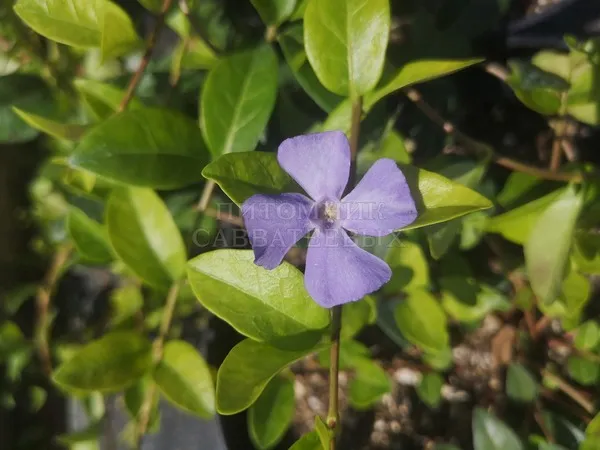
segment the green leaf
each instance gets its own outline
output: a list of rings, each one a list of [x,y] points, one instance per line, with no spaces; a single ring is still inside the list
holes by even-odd
[[[113,260],[112,250],[107,240],[106,232],[100,224],[91,219],[82,211],[75,207],[71,207],[67,217],[67,228],[77,250],[86,260],[99,263],[107,263]]]
[[[84,447],[77,447],[78,444],[92,443],[97,444],[104,432],[104,422],[101,420],[90,422],[85,428],[69,433],[61,434],[55,437],[57,442],[68,448],[86,448]]]
[[[289,450],[325,450],[318,435],[316,431],[312,431],[304,435],[289,448]]]
[[[271,379],[287,366],[311,353],[326,348],[324,344],[319,344],[309,349],[297,350],[283,350],[250,339],[246,339],[234,347],[227,356],[221,365],[218,372],[216,393],[217,405],[217,410],[220,414],[227,415],[235,414],[246,409],[255,402]]]
[[[444,276],[439,279],[439,283],[442,289],[442,306],[450,316],[462,322],[471,323],[481,320],[492,311],[509,311],[512,305],[502,293],[488,285],[482,283],[478,283],[474,278],[462,276]]]
[[[600,274],[600,235],[593,232],[577,232],[574,239],[572,255],[572,261],[578,270],[584,273],[591,274]]]
[[[161,12],[160,11],[162,7],[162,3],[164,3],[160,0],[138,0],[139,3],[147,9],[152,12],[157,14]]]
[[[346,339],[351,338],[362,330],[366,325],[375,323],[377,319],[376,301],[374,297],[368,296],[359,301],[347,303],[342,310],[342,320],[343,326],[341,332],[342,339]]]
[[[529,108],[541,114],[548,115],[556,114],[560,110],[562,92],[569,88],[569,84],[561,78],[553,74],[540,69],[532,64],[521,61],[511,60],[509,64],[511,68],[511,73],[506,82],[513,90],[518,99]]]
[[[109,238],[113,248],[121,260],[137,275],[151,286],[161,289],[166,289],[174,282],[180,279],[184,275],[186,259],[186,250],[180,233],[163,201],[151,189],[135,188],[115,190],[109,198],[106,209],[106,219]]]
[[[289,263],[284,262],[274,270],[267,270],[255,264],[252,250],[227,250],[223,249],[202,254],[188,262],[188,279],[194,292],[203,306],[228,323],[241,333],[256,340],[285,345],[295,343],[303,344],[308,335],[318,339],[329,321],[327,310],[320,307],[306,292],[302,273]]]
[[[84,136],[70,159],[71,164],[118,182],[161,189],[174,189],[199,181],[201,177],[201,171],[209,159],[209,154],[203,146],[201,134],[194,122],[177,112],[162,109],[148,108],[132,111],[128,111],[112,116]]]
[[[518,363],[513,363],[508,367],[506,379],[506,394],[513,400],[523,402],[532,402],[537,398],[539,390],[538,383],[528,370],[522,365]]]
[[[134,317],[136,313],[142,309],[144,300],[139,286],[135,285],[129,285],[125,284],[112,291],[110,298],[111,312],[111,326],[115,327],[123,324],[124,325]]]
[[[533,201],[490,219],[487,227],[487,231],[501,234],[506,239],[519,244],[524,244],[529,237],[535,225],[544,211],[558,198],[563,195],[566,189],[559,189]]]
[[[266,126],[275,103],[277,90],[277,77],[278,67],[277,58],[272,48],[266,45],[262,45],[255,49],[238,53],[223,59],[210,71],[204,84],[201,96],[200,123],[203,135],[210,150],[214,156],[230,153],[254,150]]]
[[[429,264],[420,246],[413,242],[405,240],[398,244],[390,247],[385,259],[392,270],[392,276],[390,282],[383,287],[384,292],[392,294],[402,291],[408,292],[417,289],[427,288],[430,282],[429,273]]]
[[[351,381],[349,385],[349,403],[356,409],[360,410],[370,408],[380,400],[383,395],[390,392],[392,387],[391,382],[386,373],[380,365],[366,357],[362,357],[351,363],[355,370],[355,376]],[[346,345],[343,342],[342,346]]]
[[[432,295],[427,292],[419,290],[415,290],[410,292],[407,298],[396,307],[395,314],[396,322],[401,332],[410,342],[428,352],[432,353],[436,353],[446,349],[449,344],[449,336],[446,328],[447,324],[446,316],[442,308]]]
[[[78,141],[81,137],[88,129],[89,127],[85,125],[73,124],[65,124],[31,113],[22,110],[16,107],[13,107],[13,111],[25,122],[34,129],[41,131],[57,139],[62,139],[70,141]]]
[[[318,78],[325,87],[336,94],[352,97],[363,95],[373,89],[381,77],[390,28],[389,0],[321,0],[309,2],[304,15],[304,39],[307,56]]]
[[[385,71],[379,88],[365,98],[365,108],[368,109],[379,100],[393,92],[411,85],[427,81],[453,73],[478,63],[483,59],[461,59],[457,60],[419,60],[407,62],[400,69]]]
[[[475,408],[473,415],[473,430],[474,450],[524,450],[523,445],[514,431],[493,415],[480,408]]]
[[[585,386],[591,386],[596,385],[600,374],[600,365],[597,361],[592,361],[583,357],[575,355],[571,355],[567,362],[567,369],[570,376],[579,383]]]
[[[399,165],[406,178],[419,213],[417,219],[403,230],[412,229],[443,222],[459,217],[472,212],[490,208],[492,204],[487,198],[468,188],[441,175],[408,165]]]
[[[270,381],[262,393],[248,411],[248,420],[249,434],[255,447],[260,450],[267,450],[272,448],[282,439],[290,425],[294,416],[295,408],[294,383],[290,378],[281,376],[277,376]]]
[[[597,449],[600,445],[600,413],[598,413],[587,426],[585,434],[585,441],[581,443],[579,450],[593,450]]]
[[[123,394],[123,398],[125,409],[130,417],[136,422],[140,416],[142,408],[144,408],[147,396],[155,389],[155,384],[150,375],[148,374],[141,378],[135,383],[127,388]],[[153,394],[152,403],[150,409],[148,423],[148,430],[150,433],[157,431],[160,425],[159,395]]]
[[[165,345],[162,359],[156,367],[153,374],[153,378],[161,392],[166,398],[176,406],[199,417],[207,419],[213,417],[215,412],[215,397],[212,376],[209,368],[197,349],[185,341],[171,340]]]
[[[577,330],[576,335],[574,341],[575,346],[579,349],[584,350],[593,350],[597,346],[600,341],[600,325],[595,321],[589,320],[580,326]]]
[[[13,74],[0,77],[0,143],[13,143],[24,142],[33,139],[38,135],[38,131],[20,118],[13,109],[18,108],[42,115],[51,114],[54,106],[49,88],[41,78],[32,75],[18,74]]]
[[[261,18],[266,25],[279,25],[289,18],[294,11],[296,4],[296,0],[251,0],[252,4],[258,12]]]
[[[236,204],[240,205],[251,196],[258,193],[267,194],[274,194],[294,190],[294,183],[290,176],[279,166],[276,154],[264,152],[242,152],[221,156],[206,166],[201,174],[206,178],[215,181],[221,188]]]
[[[436,372],[429,372],[424,375],[416,389],[419,398],[431,408],[437,408],[442,400],[441,390],[444,383],[443,378]]]
[[[36,32],[49,39],[71,46],[84,48],[95,47],[101,47],[103,56],[108,57],[118,56],[128,52],[137,46],[140,42],[130,19],[124,11],[116,4],[107,0],[74,0],[67,2],[63,0],[18,0],[14,6],[14,11],[24,22]]]
[[[76,79],[74,82],[75,87],[81,96],[84,104],[93,116],[97,119],[101,120],[107,118],[118,111],[121,102],[125,95],[124,91],[110,84],[104,83],[90,79]],[[134,98],[129,102],[128,111],[143,108],[143,104],[138,99]]]
[[[534,226],[529,237],[524,246],[524,250],[529,279],[533,290],[541,302],[552,302],[559,295],[566,268],[576,221],[583,204],[583,196],[575,186],[571,186],[544,211]]]
[[[321,83],[314,72],[308,61],[304,47],[303,36],[303,28],[301,24],[297,24],[289,27],[277,37],[287,63],[299,84],[304,90],[324,111],[329,112],[342,102],[343,97],[334,94],[325,88]]]
[[[71,392],[92,391],[98,391],[109,392],[118,391],[132,384],[150,370],[152,363],[152,346],[146,337],[134,332],[126,332],[115,332],[107,334],[101,338],[88,344],[80,350],[70,359],[58,367],[52,377],[53,381],[61,387]]]

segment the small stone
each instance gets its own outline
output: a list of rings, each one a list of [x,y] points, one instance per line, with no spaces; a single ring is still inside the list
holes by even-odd
[[[459,390],[452,386],[447,384],[444,384],[441,390],[441,393],[443,398],[449,401],[464,402],[469,400],[470,396],[466,391]]]
[[[305,397],[307,392],[306,388],[302,382],[300,380],[296,379],[294,383],[294,387],[295,397],[297,399],[301,399]]]
[[[387,428],[387,426],[386,422],[382,419],[377,419],[374,424],[374,430],[381,432],[385,432]]]
[[[400,368],[394,372],[393,376],[395,381],[401,385],[408,386],[415,386],[421,381],[422,376],[419,372],[409,368]]]
[[[401,429],[401,426],[399,422],[395,420],[390,423],[390,428],[392,432],[396,434],[400,433]]]
[[[315,412],[321,412],[323,407],[322,403],[318,398],[314,396],[310,396],[307,400],[308,405],[311,410]]]

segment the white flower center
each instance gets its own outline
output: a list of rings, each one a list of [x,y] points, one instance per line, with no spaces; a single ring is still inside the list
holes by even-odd
[[[322,220],[327,224],[332,224],[338,220],[339,216],[339,207],[337,203],[329,201],[325,201],[318,205],[318,218]]]

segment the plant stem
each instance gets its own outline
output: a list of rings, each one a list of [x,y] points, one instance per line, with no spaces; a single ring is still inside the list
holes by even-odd
[[[339,370],[340,338],[342,323],[342,304],[331,308],[331,340],[332,344],[330,350],[329,392],[329,402],[328,413],[326,423],[331,432],[330,437],[329,450],[335,450],[336,446],[336,430],[339,419]],[[352,112],[350,134],[349,138],[351,157],[351,166],[348,186],[346,189],[353,189],[356,179],[356,161],[362,112],[362,97],[358,97],[352,104]]]
[[[169,330],[172,320],[175,307],[181,284],[181,281],[175,281],[172,285],[167,295],[162,319],[159,330],[159,334],[153,343],[153,358],[155,365],[162,359],[163,353],[164,342]],[[138,423],[136,437],[136,448],[141,450],[142,441],[143,437],[146,432],[150,419],[157,388],[155,383],[151,382],[139,412],[138,417]]]
[[[55,289],[60,276],[61,271],[71,255],[72,246],[69,244],[59,247],[54,255],[51,263],[41,285],[37,289],[36,299],[37,321],[35,329],[38,355],[45,375],[50,376],[52,372],[52,364],[48,333],[49,329],[49,325],[48,320],[51,301],[51,297]]]
[[[514,171],[526,173],[539,178],[550,180],[580,183],[584,180],[582,174],[577,172],[559,172],[536,167],[497,154],[493,151],[490,156],[492,161],[501,166]],[[431,120],[438,125],[448,134],[454,137],[461,142],[472,151],[477,152],[481,151],[477,146],[475,141],[454,126],[454,124],[443,117],[423,99],[420,93],[416,89],[412,88],[405,92],[408,98]]]
[[[139,66],[138,68],[131,78],[127,87],[126,93],[119,106],[118,112],[124,111],[133,97],[136,89],[146,68],[148,65],[165,21],[165,17],[171,5],[173,0],[163,0],[162,6],[159,14],[156,18],[156,22],[147,42],[145,51]]]
[[[557,171],[559,168],[561,163],[562,149],[562,144],[566,134],[567,122],[565,118],[568,96],[568,92],[566,91],[562,93],[560,98],[561,104],[558,121],[556,125],[552,147],[551,159],[549,167],[551,171]]]
[[[212,180],[208,180],[205,185],[203,190],[198,204],[196,209],[200,212],[204,212],[207,208],[210,202],[216,183]]]

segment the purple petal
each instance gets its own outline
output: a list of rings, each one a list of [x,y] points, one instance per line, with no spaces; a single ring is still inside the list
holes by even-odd
[[[360,248],[352,241],[344,230],[340,228],[321,229],[317,228],[312,237],[308,249],[305,273],[305,283],[307,290],[313,299],[322,306],[328,308],[341,304],[361,299],[365,295],[378,289],[390,279],[391,271],[388,265],[382,260]]]
[[[417,216],[417,209],[404,175],[393,160],[385,158],[375,162],[362,179],[350,193],[342,199],[341,212],[341,226],[357,234],[373,236],[384,236],[413,222]]]
[[[282,168],[295,179],[298,184],[316,201],[320,201],[324,199],[339,200],[348,182],[350,166],[350,151],[348,141],[344,133],[337,131],[326,132],[299,136],[283,141],[278,150],[278,161]]]
[[[314,226],[308,218],[314,202],[302,194],[292,193],[285,193],[277,195],[266,195],[260,194],[254,195],[244,202],[242,206],[242,215],[255,256],[255,263],[267,269],[273,269],[278,266],[290,248],[311,230]]]

